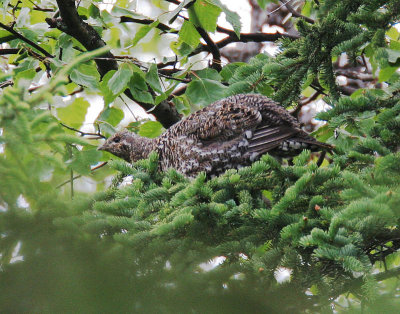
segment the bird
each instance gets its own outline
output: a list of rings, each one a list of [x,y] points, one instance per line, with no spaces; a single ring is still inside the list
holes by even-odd
[[[98,149],[109,152],[131,163],[147,158],[152,151],[157,152],[159,157],[159,170],[164,171],[173,168],[188,177],[194,177],[201,172],[205,172],[207,176],[214,177],[232,168],[238,169],[249,165],[266,153],[278,158],[288,158],[300,154],[305,148],[314,151],[330,151],[332,146],[317,140],[301,129],[300,123],[285,109],[276,102],[265,96],[257,94],[237,94],[215,102],[195,112],[173,125],[157,138],[146,138],[126,130],[116,133],[105,141]]]

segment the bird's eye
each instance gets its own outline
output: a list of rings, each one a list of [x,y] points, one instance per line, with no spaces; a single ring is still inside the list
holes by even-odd
[[[120,141],[120,137],[115,137],[113,141],[116,143],[119,143]]]

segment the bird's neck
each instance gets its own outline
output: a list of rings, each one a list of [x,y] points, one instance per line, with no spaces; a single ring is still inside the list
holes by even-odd
[[[135,151],[140,151],[142,156],[141,157],[140,159],[144,159],[148,158],[149,154],[156,148],[155,141],[156,140],[152,139],[146,137],[142,137],[139,145],[141,146],[140,149]]]

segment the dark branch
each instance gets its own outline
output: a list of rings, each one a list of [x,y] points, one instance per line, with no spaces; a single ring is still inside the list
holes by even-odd
[[[149,25],[153,23],[154,21],[155,20],[147,19],[138,19],[126,16],[122,16],[120,19],[120,22],[123,23],[130,23],[128,22],[146,25]],[[172,28],[165,24],[161,23],[160,23],[155,27],[158,29],[165,32],[176,34],[179,32],[177,31],[172,29]]]
[[[29,1],[35,6],[31,9],[38,11],[47,12],[54,12],[54,9],[44,8],[40,7],[34,3],[35,2]],[[13,9],[13,11],[22,9],[18,5],[14,6],[10,4],[7,5]]]
[[[44,55],[47,57],[52,58],[54,57],[44,49],[38,45],[27,38],[20,34],[16,31],[10,27],[7,26],[0,22],[0,27],[6,30],[12,34],[17,38],[20,39],[34,48],[39,51]]]
[[[305,21],[309,23],[314,24],[315,22],[314,20],[308,17],[303,15],[298,12],[287,2],[285,5],[289,12],[295,17],[304,19]]]
[[[16,54],[20,54],[20,53],[25,51],[25,49],[17,48],[9,48],[7,49],[0,49],[0,55]]]
[[[106,137],[99,132],[101,131],[99,131],[96,133],[84,132],[72,127],[68,126],[65,124],[60,122],[60,125],[70,130],[78,133],[82,136],[95,136],[97,138],[101,138],[106,139]]]
[[[210,52],[213,56],[212,65],[211,67],[217,71],[221,71],[222,68],[221,63],[221,55],[219,49],[215,43],[212,40],[208,34],[204,29],[200,27],[196,27],[196,29],[202,38],[203,38],[207,45],[205,49],[209,50]]]

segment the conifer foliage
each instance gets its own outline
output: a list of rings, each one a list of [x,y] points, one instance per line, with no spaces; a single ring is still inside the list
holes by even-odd
[[[2,3],[0,32],[2,63],[0,81],[0,312],[124,312],[164,313],[330,312],[365,309],[371,312],[396,313],[400,307],[398,291],[400,268],[400,74],[400,35],[396,27],[400,16],[399,1],[293,1],[298,10],[285,0],[276,10],[286,7],[291,13],[298,35],[258,33],[250,34],[241,33],[239,16],[218,0],[176,1],[156,2],[157,19],[135,13],[133,1],[116,1],[111,10],[100,10],[96,2],[82,1],[76,9],[74,1],[10,1]],[[258,93],[271,97],[297,115],[306,99],[323,99],[330,107],[316,116],[326,124],[313,132],[316,139],[334,145],[334,151],[319,167],[316,155],[306,150],[292,160],[284,161],[266,155],[248,167],[230,170],[210,180],[202,173],[192,180],[173,170],[158,172],[156,153],[132,165],[96,150],[98,138],[111,135],[125,116],[122,108],[135,102],[153,114],[157,121],[133,121],[128,127],[143,136],[153,137],[188,113],[226,96],[246,92]],[[222,63],[220,50],[229,42],[274,41],[281,49],[275,57],[262,52],[248,62]],[[157,48],[141,41],[150,35],[157,43],[167,35],[174,57],[154,63],[136,59],[144,49]],[[97,118],[93,132],[81,131],[92,95],[102,95],[105,105]],[[83,177],[97,182],[97,193],[88,193],[74,184]],[[217,17],[223,12],[233,31],[217,26]],[[205,51],[213,57],[198,70],[192,70]],[[228,37],[218,42],[212,41],[209,33],[224,32]],[[357,88],[337,83],[338,75],[358,84]],[[267,1],[257,1],[260,8],[272,11]],[[348,67],[340,67],[339,58],[348,58]],[[111,175],[113,179],[106,189],[103,179]],[[107,166],[98,168],[97,163],[109,161]],[[280,274],[287,275],[286,281],[277,280]],[[47,84],[39,84],[48,75]]]

